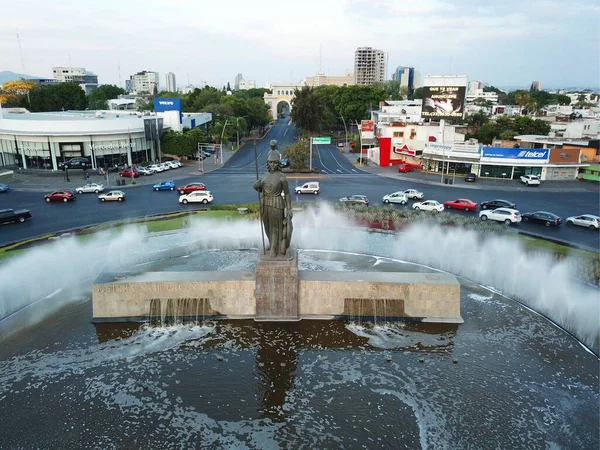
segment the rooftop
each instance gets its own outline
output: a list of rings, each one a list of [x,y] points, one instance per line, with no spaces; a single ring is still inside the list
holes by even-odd
[[[67,111],[51,112],[35,113],[25,112],[21,113],[11,112],[2,112],[0,119],[33,120],[62,121],[85,120],[116,120],[124,118],[132,118],[139,117],[136,112],[120,111],[116,113],[113,111],[97,111],[91,110],[89,111]]]

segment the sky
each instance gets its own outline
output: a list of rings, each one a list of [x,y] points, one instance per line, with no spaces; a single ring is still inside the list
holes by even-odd
[[[368,45],[388,53],[388,78],[396,66],[411,66],[425,75],[461,75],[496,86],[529,86],[533,80],[540,80],[544,87],[598,87],[600,83],[600,2],[596,0],[427,0],[300,0],[231,0],[224,2],[203,0],[111,0],[76,2],[61,0],[20,0],[3,3],[0,33],[0,69],[51,78],[53,65],[83,67],[99,76],[99,83],[122,85],[130,75],[143,70],[159,71],[161,87],[165,87],[165,73],[176,73],[178,86],[207,84],[219,87],[233,82],[236,74],[242,73],[245,79],[255,79],[259,88],[268,82],[297,82],[321,69],[328,75],[342,75],[353,68],[355,48]],[[20,36],[22,60],[16,34]]]

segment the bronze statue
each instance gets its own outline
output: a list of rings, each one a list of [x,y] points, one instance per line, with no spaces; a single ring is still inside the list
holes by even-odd
[[[277,141],[271,140],[271,148],[267,157],[267,172],[262,180],[257,180],[252,187],[259,192],[261,217],[269,243],[266,247],[269,257],[288,257],[292,231],[292,217],[291,198],[287,179],[280,169],[280,155],[277,149]]]

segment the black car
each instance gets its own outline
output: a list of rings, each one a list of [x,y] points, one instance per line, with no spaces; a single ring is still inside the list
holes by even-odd
[[[512,209],[516,209],[516,205],[512,202],[506,200],[500,199],[494,199],[496,200],[485,201],[480,203],[480,208],[484,210],[487,209],[508,208]]]
[[[477,175],[473,173],[469,173],[467,174],[466,174],[464,179],[466,183],[467,182],[475,182],[477,179]]]
[[[64,162],[59,163],[59,167],[63,170],[67,169],[80,168],[84,168],[91,167],[91,163],[89,159],[85,157],[76,157]]]
[[[554,214],[549,212],[543,211],[536,211],[522,214],[522,220],[525,222],[532,222],[545,224],[546,227],[553,226],[559,226],[562,222],[562,218]]]
[[[367,205],[368,207],[369,201],[366,195],[351,195],[351,196],[340,198],[339,201],[340,203],[353,204],[360,204]]]

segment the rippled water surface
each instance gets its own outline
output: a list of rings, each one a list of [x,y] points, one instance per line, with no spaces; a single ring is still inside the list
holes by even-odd
[[[140,325],[91,324],[91,302],[87,293],[35,326],[3,338],[0,345],[0,449],[43,448],[51,449],[248,448],[263,449],[366,448],[513,449],[598,448],[598,359],[568,334],[536,314],[514,302],[474,284],[462,282],[462,325],[305,321],[281,324],[230,321],[160,327]],[[147,270],[252,270],[257,255],[254,251],[198,251],[142,266]],[[340,270],[415,271],[425,268],[388,259],[348,254],[302,251],[300,258],[301,270]]]

